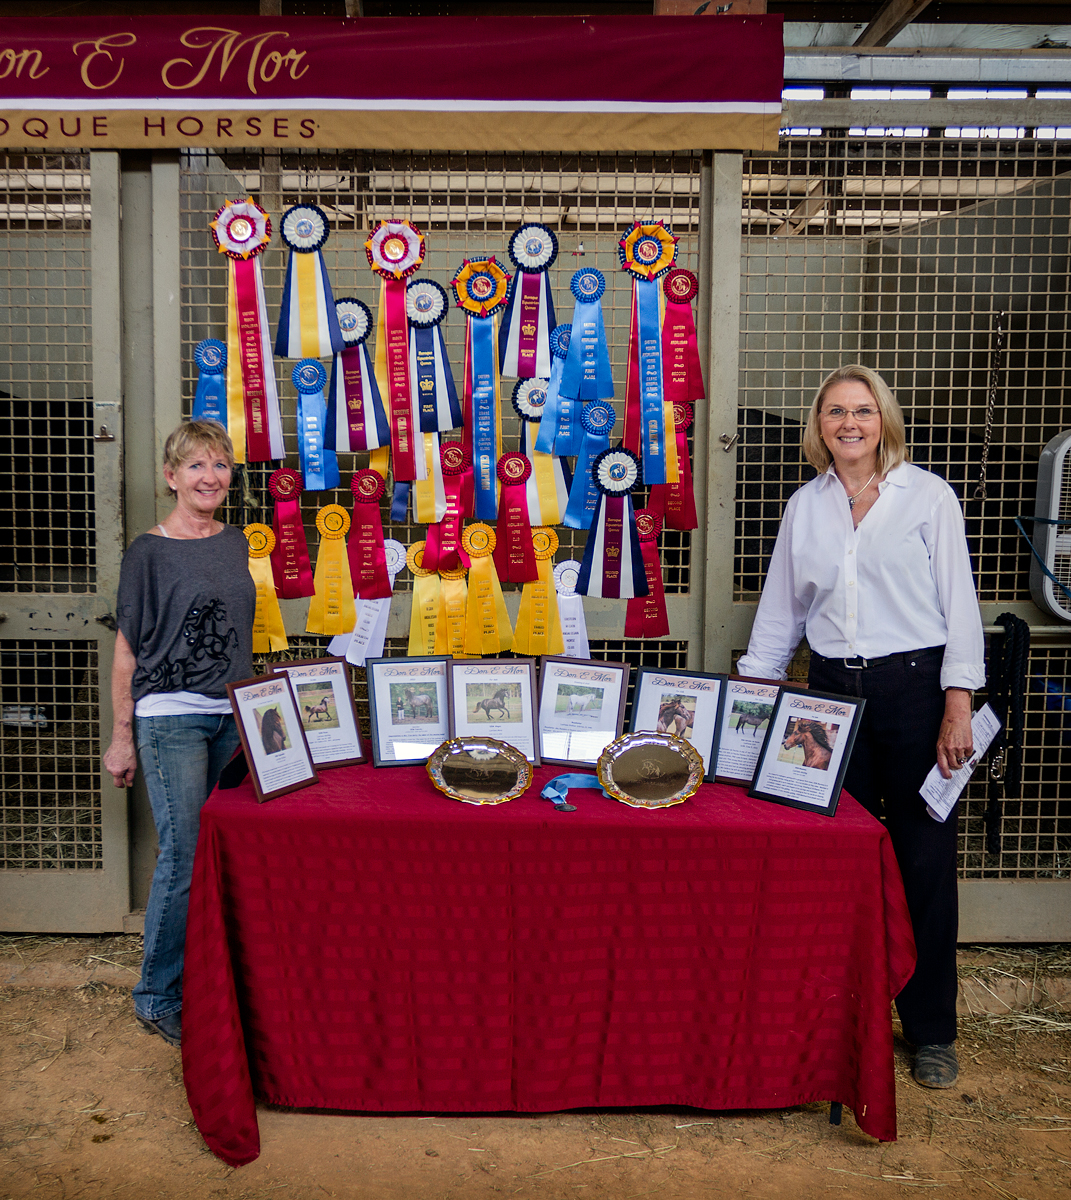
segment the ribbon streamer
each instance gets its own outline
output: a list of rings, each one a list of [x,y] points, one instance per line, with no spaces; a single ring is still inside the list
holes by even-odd
[[[693,272],[680,268],[669,271],[663,281],[665,308],[662,330],[662,347],[664,370],[664,388],[667,401],[671,403],[692,403],[705,398],[705,393],[691,303],[698,293],[698,281]]]
[[[273,519],[275,546],[270,555],[276,590],[279,597],[291,599],[312,596],[314,592],[314,579],[307,546],[299,499],[303,486],[301,475],[291,470],[282,468],[272,473],[268,481],[268,488],[275,501]]]
[[[598,507],[587,541],[576,589],[579,594],[612,598],[625,598],[648,595],[648,587],[632,508],[631,493],[639,482],[640,467],[636,456],[622,447],[603,452],[595,462],[592,471],[599,493]]]
[[[329,237],[329,222],[323,210],[314,205],[296,205],[285,211],[280,223],[280,238],[290,251],[285,279],[274,353],[283,358],[309,358],[326,357],[343,350],[343,339],[321,249]]]
[[[568,349],[560,386],[560,396],[576,400],[611,399],[614,393],[601,300],[606,288],[606,282],[602,272],[594,268],[584,268],[574,273],[570,286],[575,302]],[[556,442],[556,450],[559,454],[567,452]]]
[[[194,360],[199,372],[198,380],[191,415],[192,420],[214,420],[227,427],[226,363],[226,346],[221,340],[211,338],[200,341],[194,350]]]
[[[532,525],[555,525],[561,522],[565,511],[573,475],[565,460],[555,455],[541,453],[534,448],[547,396],[547,380],[537,378],[519,381],[514,390],[512,400],[514,409],[521,420],[519,449],[532,463],[533,471],[527,485],[527,494],[529,518]]]
[[[420,434],[425,472],[425,478],[412,483],[414,516],[417,522],[429,525],[443,520],[447,513],[447,502],[441,462],[441,452],[438,432]]]
[[[472,514],[473,492],[471,457],[463,443],[449,442],[443,445],[440,456],[442,477],[446,502],[446,513],[440,521],[429,525],[422,563],[428,570],[449,571],[470,566],[463,544],[461,525],[464,518]]]
[[[609,437],[617,418],[612,405],[604,401],[591,401],[582,409],[580,423],[585,435],[579,451],[568,502],[563,522],[567,527],[579,529],[590,529],[598,503],[599,493],[592,471],[596,459],[609,448]]]
[[[467,596],[466,571],[462,568],[454,571],[439,572],[439,603],[435,633],[435,654],[448,654],[457,658],[474,656],[467,653],[465,647]]]
[[[382,657],[389,620],[391,601],[391,597],[375,599],[355,599],[356,618],[352,633],[339,635],[332,639],[328,646],[328,654],[344,656],[352,665],[365,666],[368,658]],[[394,539],[386,539],[384,545],[386,568],[392,596],[396,575],[406,564],[406,554],[404,546]]]
[[[575,416],[579,407],[578,402],[561,394],[561,382],[571,339],[572,326],[568,323],[556,325],[549,338],[552,357],[552,364],[543,414],[536,442],[536,450],[542,453],[564,456],[577,454],[582,434]]]
[[[575,592],[582,564],[575,560],[566,560],[555,565],[553,572],[565,654],[570,657],[585,659],[591,658],[582,597]]]
[[[343,349],[334,355],[328,395],[328,412],[325,445],[337,451],[370,451],[390,445],[390,429],[375,375],[369,358],[366,341],[373,325],[370,310],[360,301],[350,296],[337,300],[335,307],[344,344]]]
[[[632,598],[627,601],[624,634],[626,638],[654,638],[667,636],[670,631],[665,599],[663,578],[657,543],[662,527],[661,517],[647,508],[635,511],[635,524],[640,546],[648,589],[647,597]]]
[[[559,540],[554,530],[546,527],[532,529],[533,552],[537,561],[538,580],[524,583],[513,640],[513,649],[520,655],[563,654],[564,646],[552,564],[553,557],[558,548]]]
[[[327,420],[327,408],[323,390],[327,380],[326,370],[317,359],[307,358],[300,361],[293,369],[292,381],[297,393],[297,426],[303,481],[306,490],[314,491],[333,490],[340,485],[340,477],[335,451],[325,448],[325,431]]]
[[[691,404],[676,401],[673,405],[675,439],[679,469],[678,483],[653,485],[650,490],[648,508],[661,516],[665,527],[687,532],[698,527],[689,451],[686,432],[693,422],[693,410]]]
[[[464,550],[470,562],[465,624],[464,650],[467,655],[476,656],[494,655],[510,649],[515,642],[493,556],[496,544],[496,535],[491,527],[483,523],[476,523],[466,527],[462,538]]]
[[[500,349],[500,368],[503,376],[526,379],[549,376],[551,368],[549,336],[556,323],[547,272],[557,257],[558,245],[554,233],[545,225],[533,223],[520,227],[510,238],[509,255],[516,269],[503,318],[504,335]]]
[[[406,303],[410,333],[409,354],[411,383],[414,391],[413,402],[418,414],[419,427],[424,433],[449,431],[462,426],[462,412],[440,327],[449,306],[445,289],[431,279],[412,279],[407,286]]]
[[[380,502],[385,490],[385,480],[375,471],[368,468],[355,472],[351,480],[351,492],[354,502],[353,507],[352,530],[347,546],[353,597],[369,600],[390,598],[392,587],[388,574],[385,553]]]
[[[511,452],[502,456],[498,463],[497,472],[501,487],[497,544],[494,551],[499,578],[506,581],[524,583],[538,578],[538,569],[532,545],[527,503],[526,485],[532,471],[531,464],[521,453]]]
[[[218,250],[229,259],[226,369],[227,373],[227,426],[235,451],[235,462],[259,462],[284,458],[285,450],[267,318],[260,257],[271,238],[271,224],[266,212],[249,197],[243,201],[229,201],[219,209],[210,225]]]
[[[259,654],[288,649],[288,642],[274,582],[270,558],[276,543],[275,535],[268,525],[254,523],[245,527],[244,532],[248,545],[248,561],[249,571],[256,588],[256,599],[253,626],[252,651]]]
[[[411,611],[408,652],[411,657],[435,654],[436,631],[440,599],[440,579],[436,572],[426,569],[422,565],[425,542],[419,541],[412,544],[407,552],[406,563],[414,577],[414,587]]]
[[[315,523],[321,537],[315,572],[315,592],[309,606],[306,632],[331,636],[347,633],[354,628],[356,616],[345,538],[350,526],[350,517],[341,505],[328,505],[318,511]]]

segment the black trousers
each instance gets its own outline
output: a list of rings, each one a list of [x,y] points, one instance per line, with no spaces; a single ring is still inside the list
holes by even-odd
[[[917,949],[917,970],[895,1001],[906,1038],[915,1045],[951,1043],[956,1037],[956,944],[958,928],[957,860],[959,804],[943,824],[930,817],[918,789],[936,761],[936,743],[944,711],[944,695],[939,683],[943,646],[892,656],[891,661],[859,670],[845,667],[842,661],[812,654],[809,683],[812,689],[866,699],[862,721],[842,786],[870,812],[885,821],[901,871]]]

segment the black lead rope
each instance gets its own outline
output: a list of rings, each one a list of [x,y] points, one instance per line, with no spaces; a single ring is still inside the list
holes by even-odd
[[[1025,621],[1009,612],[998,616],[997,622],[1005,633],[991,640],[989,665],[988,702],[1003,723],[1003,728],[990,747],[988,778],[988,802],[985,814],[986,849],[989,854],[999,854],[1001,849],[1002,802],[1007,794],[1018,795],[1021,781],[1027,662],[1029,657],[1030,636],[1029,627]]]

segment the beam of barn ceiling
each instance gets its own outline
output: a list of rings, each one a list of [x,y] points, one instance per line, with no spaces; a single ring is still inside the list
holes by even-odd
[[[853,44],[859,47],[877,47],[886,46],[902,29],[913,21],[930,4],[931,0],[887,0],[885,2]]]

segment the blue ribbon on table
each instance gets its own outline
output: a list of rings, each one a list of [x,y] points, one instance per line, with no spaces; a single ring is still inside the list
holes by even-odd
[[[579,423],[583,431],[583,440],[579,449],[567,506],[562,523],[567,527],[577,529],[590,529],[597,506],[599,492],[593,477],[592,468],[595,460],[601,453],[609,448],[609,435],[613,428],[616,418],[613,408],[607,401],[590,401],[584,406]]]
[[[574,418],[578,402],[561,395],[561,383],[571,337],[571,324],[562,322],[550,333],[551,369],[543,415],[534,448],[541,453],[568,456],[577,453],[582,434]]]
[[[318,359],[306,358],[297,363],[292,373],[292,380],[298,393],[297,410],[297,426],[303,483],[306,490],[317,491],[335,489],[341,484],[336,452],[325,447],[327,407],[323,389],[327,381],[326,371]]]
[[[211,338],[200,341],[194,351],[194,359],[199,371],[197,386],[191,414],[193,420],[214,420],[227,427],[226,375],[226,346],[221,340]]]
[[[576,301],[571,324],[572,330],[561,385],[561,395],[578,400],[611,399],[614,392],[601,300],[606,285],[604,276],[596,268],[585,268],[575,273],[570,286]]]
[[[641,424],[640,439],[643,480],[646,485],[666,483],[666,435],[664,415],[663,369],[661,345],[660,282],[653,280],[635,279],[634,283],[637,306],[641,403]]]
[[[498,416],[496,412],[495,377],[494,318],[470,316],[471,346],[472,442],[473,475],[475,494],[475,516],[477,520],[496,520],[498,507],[497,451],[498,443]]]
[[[596,775],[585,773],[571,773],[557,776],[546,783],[540,793],[542,798],[551,800],[556,808],[566,811],[573,811],[575,807],[567,803],[567,796],[570,789],[594,789],[600,791],[604,796],[609,797]]]

